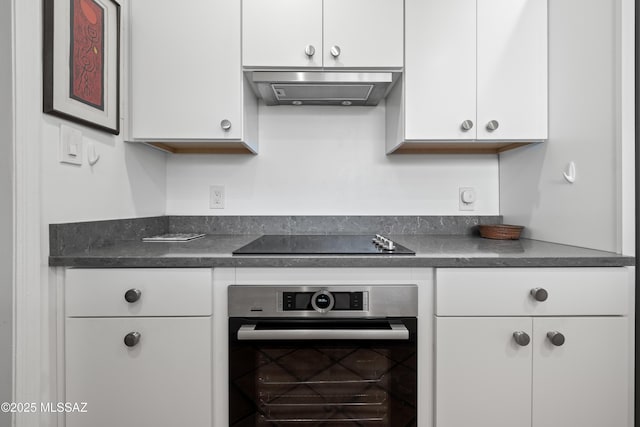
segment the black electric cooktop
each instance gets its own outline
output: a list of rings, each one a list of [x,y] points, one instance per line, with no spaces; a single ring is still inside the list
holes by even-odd
[[[378,239],[378,243],[374,242],[376,235],[265,235],[234,251],[233,255],[415,255],[415,252],[403,246],[384,238]]]

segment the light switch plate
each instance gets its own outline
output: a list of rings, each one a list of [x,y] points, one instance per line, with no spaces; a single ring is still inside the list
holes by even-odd
[[[83,140],[82,133],[80,130],[64,125],[60,125],[60,135],[59,158],[60,163],[66,163],[78,165],[82,165],[83,161]]]

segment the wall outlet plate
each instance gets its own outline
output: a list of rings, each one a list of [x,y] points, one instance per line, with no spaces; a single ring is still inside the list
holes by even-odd
[[[60,127],[60,135],[59,158],[60,163],[65,163],[77,165],[82,165],[83,161],[83,139],[81,131],[63,124]]]
[[[225,187],[222,185],[210,185],[210,209],[224,209],[225,205]]]
[[[459,187],[459,211],[471,211],[475,210],[476,198],[476,193],[475,188],[471,187]]]

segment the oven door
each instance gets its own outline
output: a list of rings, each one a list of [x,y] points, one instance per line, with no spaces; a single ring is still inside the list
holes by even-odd
[[[417,323],[415,318],[326,320],[231,318],[229,322],[229,381],[230,427],[276,426],[320,426],[351,427],[358,426],[395,427],[416,426],[417,378]]]

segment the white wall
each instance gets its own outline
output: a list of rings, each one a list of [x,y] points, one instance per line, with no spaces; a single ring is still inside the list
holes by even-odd
[[[620,219],[619,178],[621,172],[618,159],[620,147],[618,128],[620,114],[619,79],[617,31],[616,24],[620,1],[602,0],[549,0],[549,142],[505,153],[500,156],[500,203],[505,222],[526,225],[525,236],[537,239],[611,251],[621,251],[621,245],[618,228]],[[562,172],[570,160],[576,162],[577,180],[573,185],[565,182]]]
[[[84,143],[93,142],[101,158],[94,166],[90,166],[85,158],[82,166],[58,163],[58,149],[61,120],[46,116],[40,120],[42,128],[43,219],[45,224],[56,223],[164,215],[165,181],[165,154],[142,146],[123,142],[122,138],[68,123],[68,125],[82,130]]]
[[[13,246],[14,229],[13,224],[13,187],[14,183],[13,168],[13,106],[12,83],[12,67],[11,0],[0,0],[0,57],[5,59],[0,62],[0,201],[0,234],[4,237],[0,242],[0,402],[12,401],[13,382],[12,375],[12,363],[13,347],[12,343],[13,329],[13,265],[14,261]],[[11,421],[11,415],[0,411],[0,426],[9,426]]]
[[[385,155],[385,120],[384,107],[269,107],[261,105],[259,111],[259,155],[176,155],[168,157],[167,172],[167,214],[174,215],[456,215],[460,214],[495,215],[499,214],[498,177],[498,161],[495,155],[450,156],[436,155]],[[458,207],[458,186],[475,186],[478,196],[477,209],[472,212],[459,212]],[[226,186],[226,209],[209,210],[209,187],[212,183]]]
[[[16,231],[18,239],[15,275],[16,279],[15,296],[16,305],[15,400],[21,402],[53,401],[56,396],[54,386],[56,359],[55,337],[56,301],[56,276],[48,266],[49,243],[48,225],[53,222],[67,222],[135,217],[164,214],[166,169],[165,154],[124,143],[122,136],[112,136],[67,122],[71,126],[83,130],[85,143],[93,142],[102,159],[93,167],[89,167],[85,157],[83,166],[75,166],[58,163],[59,125],[65,121],[42,113],[42,0],[10,0],[14,8],[15,75],[16,191]],[[25,414],[15,414],[16,425],[35,426],[49,425],[55,414],[36,416]],[[123,7],[124,37],[122,45],[126,47],[126,9]],[[12,16],[1,11],[2,18]],[[11,39],[2,34],[1,41]],[[122,73],[123,81],[126,85],[126,75]],[[0,386],[7,384],[0,379]],[[1,29],[9,28],[2,23]],[[7,425],[0,419],[0,425]],[[122,93],[127,93],[124,85]]]
[[[43,216],[44,224],[54,223],[126,218],[163,215],[165,210],[166,170],[166,154],[138,145],[125,143],[122,135],[116,136],[64,121],[50,115],[34,114],[34,122],[41,127]],[[93,143],[101,159],[93,166],[88,165],[86,149],[84,153],[84,164],[80,166],[59,163],[58,157],[60,126],[61,122],[83,131],[83,141],[86,148],[87,143]],[[121,8],[123,23],[121,87],[121,116],[125,116],[129,110],[126,97],[128,80],[126,72],[128,25],[128,6],[123,2]],[[38,27],[33,29],[34,36],[27,47],[21,45],[19,49],[31,49],[40,54],[40,36]],[[41,69],[33,69],[32,82],[41,82]],[[34,101],[41,104],[41,93],[34,92],[29,96],[38,96]],[[40,3],[41,0],[26,0]],[[124,130],[124,119],[120,127]]]

